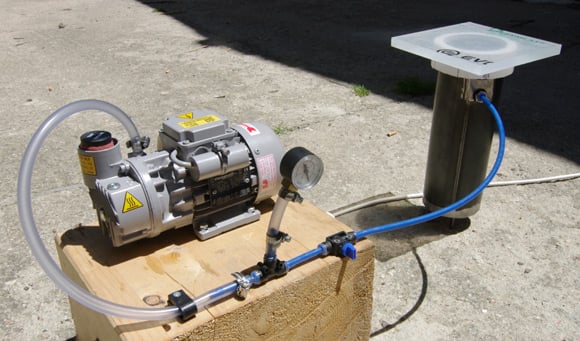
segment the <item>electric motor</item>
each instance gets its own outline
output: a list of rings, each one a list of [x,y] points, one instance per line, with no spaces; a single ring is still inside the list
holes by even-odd
[[[212,111],[196,111],[173,116],[165,120],[159,133],[157,151],[141,155],[129,155],[127,159],[122,159],[119,142],[107,131],[92,131],[82,135],[78,151],[84,182],[87,186],[101,227],[109,236],[114,246],[120,246],[144,238],[154,237],[167,230],[192,225],[197,238],[203,240],[259,219],[260,213],[253,205],[278,193],[281,180],[279,167],[283,152],[282,144],[272,129],[260,122],[245,123],[229,127],[228,119]]]

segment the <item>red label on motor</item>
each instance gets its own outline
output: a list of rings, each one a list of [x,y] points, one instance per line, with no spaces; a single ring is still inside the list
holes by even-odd
[[[256,127],[251,124],[247,123],[243,123],[239,125],[241,126],[252,136],[260,134],[260,132]]]

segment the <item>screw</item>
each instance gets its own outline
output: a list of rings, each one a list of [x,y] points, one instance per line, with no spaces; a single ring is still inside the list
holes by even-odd
[[[115,182],[116,183],[111,183],[107,185],[107,189],[110,190],[116,190],[120,188],[121,187],[120,184]]]

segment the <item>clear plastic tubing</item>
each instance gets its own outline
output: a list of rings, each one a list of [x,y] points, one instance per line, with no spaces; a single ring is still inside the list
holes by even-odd
[[[194,303],[196,307],[197,311],[199,311],[207,306],[236,293],[238,284],[238,283],[234,281],[211,290],[194,298]]]
[[[57,110],[46,119],[34,134],[25,152],[21,163],[17,189],[19,214],[23,231],[32,253],[43,269],[59,288],[76,301],[93,310],[104,314],[138,320],[163,320],[177,318],[179,313],[178,307],[152,308],[138,308],[117,304],[100,298],[90,293],[76,284],[64,274],[48,252],[41,238],[33,216],[31,200],[31,186],[33,169],[38,154],[44,142],[54,128],[58,126],[62,121],[76,113],[89,110],[96,110],[112,115],[121,122],[129,134],[133,147],[133,151],[137,153],[141,152],[140,137],[136,127],[127,114],[117,107],[109,103],[97,100],[81,100],[66,105]]]
[[[270,220],[269,227],[267,233],[266,251],[264,257],[265,262],[271,261],[275,261],[277,258],[276,252],[277,246],[275,241],[279,233],[281,222],[287,206],[289,201],[281,197],[278,197],[275,204]]]

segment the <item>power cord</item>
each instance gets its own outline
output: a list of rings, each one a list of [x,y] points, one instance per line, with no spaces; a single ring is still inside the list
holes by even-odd
[[[419,308],[422,304],[425,298],[427,293],[428,283],[428,276],[425,268],[420,257],[417,252],[416,248],[412,247],[412,252],[418,264],[421,273],[422,283],[421,291],[417,300],[411,309],[410,309],[395,322],[391,324],[385,324],[380,328],[376,330],[371,332],[370,336],[371,338],[379,335],[387,331],[392,329],[401,323],[405,321],[415,313]]]
[[[358,210],[382,204],[406,200],[413,199],[419,199],[423,197],[423,193],[416,193],[404,195],[392,196],[387,193],[368,199],[367,199],[326,212],[335,218]],[[567,181],[580,178],[580,173],[573,173],[569,174],[531,179],[527,179],[491,182],[487,187],[496,187],[522,185],[539,184],[558,182],[561,181]]]

